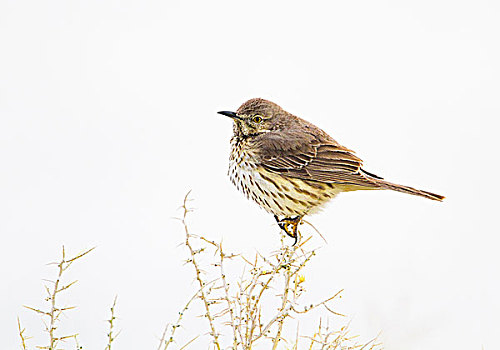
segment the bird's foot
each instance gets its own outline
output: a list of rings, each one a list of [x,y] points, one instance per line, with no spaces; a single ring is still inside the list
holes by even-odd
[[[293,244],[291,245],[293,246],[297,243],[299,234],[298,233],[298,226],[301,222],[302,218],[301,216],[298,216],[294,218],[284,218],[280,220],[275,214],[275,219],[277,222],[279,227],[289,236],[295,240]]]

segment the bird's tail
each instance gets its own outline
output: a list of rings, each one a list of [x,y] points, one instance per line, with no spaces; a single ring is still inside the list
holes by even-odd
[[[437,194],[426,191],[420,190],[407,186],[391,183],[381,179],[376,180],[381,189],[387,189],[396,191],[413,195],[424,197],[433,200],[442,201],[445,197]]]

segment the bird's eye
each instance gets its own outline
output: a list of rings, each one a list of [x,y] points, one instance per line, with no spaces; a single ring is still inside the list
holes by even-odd
[[[261,123],[263,120],[264,119],[260,116],[258,115],[253,117],[253,122],[257,123]]]

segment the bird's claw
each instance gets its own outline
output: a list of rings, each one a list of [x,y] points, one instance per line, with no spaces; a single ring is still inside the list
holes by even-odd
[[[286,234],[292,238],[294,238],[294,242],[292,245],[293,247],[297,243],[299,234],[298,233],[298,225],[300,224],[302,217],[298,216],[294,218],[286,218],[279,220],[279,219],[275,214],[275,220],[277,221],[278,225]]]

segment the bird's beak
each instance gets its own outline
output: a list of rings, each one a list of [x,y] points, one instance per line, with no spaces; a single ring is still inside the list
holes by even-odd
[[[220,111],[216,113],[229,117],[233,119],[237,119],[241,120],[241,119],[235,112],[229,111]]]

